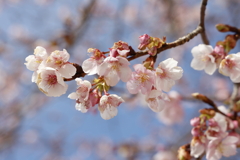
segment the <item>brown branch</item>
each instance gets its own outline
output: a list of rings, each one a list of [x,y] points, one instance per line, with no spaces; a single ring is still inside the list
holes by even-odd
[[[199,34],[200,33],[201,33],[202,39],[205,44],[209,44],[209,42],[205,32],[205,28],[204,24],[206,5],[207,7],[207,1],[209,0],[202,0],[200,15],[200,22],[198,27],[190,33],[185,36],[182,37],[175,41],[170,43],[166,43],[162,45],[162,47],[157,50],[157,54],[158,54],[163,51],[168,49],[176,47],[185,43],[189,41]],[[130,50],[130,54],[131,56],[127,58],[129,62],[130,61],[136,59],[140,57],[148,54],[148,52],[146,51],[141,51],[137,52],[133,51]]]
[[[206,34],[205,29],[205,19],[204,21],[205,17],[205,14],[207,3],[208,0],[202,0],[202,2],[200,12],[200,22],[199,26],[203,27],[202,28],[201,37],[204,44],[208,45],[209,43],[209,41]]]
[[[238,93],[240,85],[240,83],[234,83],[233,89],[230,99],[230,110],[233,111],[234,111],[233,118],[234,119],[238,118],[237,117],[237,113],[235,109],[236,107],[236,103],[238,99]]]
[[[233,119],[231,118],[233,117],[230,117],[218,109],[218,107],[211,99],[206,96],[202,94],[197,93],[193,93],[192,96],[197,99],[200,100],[205,103],[209,105],[217,112],[225,116],[226,117]]]

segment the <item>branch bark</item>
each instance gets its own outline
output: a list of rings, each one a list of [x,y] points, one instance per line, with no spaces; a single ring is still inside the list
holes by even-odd
[[[176,47],[185,43],[189,41],[199,34],[201,33],[201,35],[202,39],[205,44],[209,44],[209,42],[207,36],[205,32],[205,24],[204,22],[205,18],[205,14],[207,3],[208,0],[202,0],[200,12],[200,22],[197,28],[190,33],[184,36],[173,42],[167,43],[165,43],[162,47],[157,50],[157,54],[158,54],[165,50]],[[143,51],[136,52],[131,50],[130,53],[131,56],[127,58],[130,61],[140,57],[148,54],[148,52],[146,51],[143,52]]]

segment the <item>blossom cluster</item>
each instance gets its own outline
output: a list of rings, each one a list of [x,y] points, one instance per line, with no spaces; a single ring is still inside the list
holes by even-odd
[[[191,67],[195,69],[196,70],[205,70],[206,74],[212,75],[216,70],[218,68],[220,73],[226,76],[229,76],[233,83],[239,83],[240,81],[240,71],[239,73],[240,67],[240,52],[235,54],[231,54],[227,55],[227,54],[224,50],[224,49],[221,45],[217,45],[213,50],[213,47],[209,45],[201,44],[199,45],[194,47],[191,52],[192,52],[193,57],[194,57],[191,63]]]
[[[144,49],[149,48],[149,58],[142,64],[137,64],[133,66],[135,71],[133,72],[130,67],[130,63],[127,58],[130,54],[130,47],[126,42],[120,41],[116,42],[109,50],[108,52],[102,52],[95,48],[89,48],[87,52],[92,53],[91,57],[85,60],[82,64],[82,69],[86,74],[91,75],[97,74],[99,78],[95,78],[92,82],[73,77],[76,73],[76,68],[72,63],[68,62],[69,58],[69,54],[66,50],[60,51],[55,51],[48,55],[47,50],[39,46],[35,48],[34,55],[27,56],[25,65],[29,70],[34,71],[32,78],[32,82],[35,82],[40,90],[48,96],[59,96],[65,93],[68,86],[64,81],[64,79],[75,79],[78,86],[77,91],[72,93],[67,97],[76,100],[75,108],[84,113],[88,111],[91,108],[98,104],[98,109],[102,118],[105,119],[110,119],[117,115],[117,108],[124,100],[115,94],[109,94],[108,92],[110,88],[116,85],[120,80],[127,83],[126,84],[128,91],[132,94],[140,93],[144,95],[149,107],[155,112],[160,112],[165,107],[165,102],[170,100],[165,92],[170,91],[176,81],[182,77],[183,71],[181,67],[177,66],[177,61],[171,58],[164,61],[160,62],[156,69],[154,69],[155,61],[153,57],[156,55],[157,49],[162,46],[165,42],[159,38],[151,37],[146,34],[139,37],[140,41],[139,48]]]
[[[130,51],[130,48],[126,42],[120,41],[115,43],[109,50],[109,52],[101,52],[100,50],[93,48],[89,48],[88,52],[92,53],[92,56],[84,61],[82,65],[83,71],[89,75],[97,74],[99,77],[97,78],[91,83],[88,81],[80,79],[76,79],[78,86],[77,91],[69,95],[69,98],[76,100],[76,109],[82,112],[85,112],[92,107],[98,104],[98,109],[102,118],[104,119],[108,119],[112,118],[117,115],[117,108],[124,100],[120,97],[114,94],[109,94],[108,92],[109,88],[116,85],[120,80],[126,83],[127,89],[131,94],[135,94],[140,93],[145,95],[145,99],[151,109],[155,112],[159,112],[163,109],[165,105],[165,101],[168,101],[168,96],[162,91],[168,92],[172,87],[175,83],[175,80],[181,79],[183,71],[182,68],[177,66],[177,61],[170,58],[160,63],[156,69],[152,67],[142,64],[138,64],[134,65],[135,72],[133,72],[129,66],[130,64],[127,58]],[[109,53],[108,57],[105,53]],[[105,95],[101,96],[103,92]]]
[[[46,50],[45,48],[38,46],[34,51],[34,55],[29,55],[26,59],[27,62],[25,64],[28,69],[34,72],[32,76],[32,82],[35,82],[40,90],[48,96],[52,96],[56,97],[60,96],[65,93],[68,87],[68,85],[64,82],[64,78],[72,78],[72,76],[74,76],[76,72],[76,68],[74,67],[72,63],[68,62],[70,56],[68,52],[65,50],[61,51],[57,50],[53,52],[49,55]]]
[[[199,112],[203,113],[198,117],[194,118],[191,120],[191,124],[193,128],[191,132],[193,136],[193,138],[190,145],[191,145],[191,156],[193,156],[196,158],[200,157],[205,151],[206,153],[206,159],[209,160],[218,160],[223,156],[227,157],[235,155],[237,146],[240,144],[240,135],[233,130],[238,127],[238,125],[237,121],[234,121],[230,119],[230,118],[219,113],[215,113],[215,111],[211,110],[206,110],[206,109]],[[218,107],[220,111],[227,113],[227,109],[223,106],[219,106],[221,107]]]

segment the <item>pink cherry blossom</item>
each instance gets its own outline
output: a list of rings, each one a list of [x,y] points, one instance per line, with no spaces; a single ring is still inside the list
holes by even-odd
[[[181,105],[181,98],[179,94],[175,91],[170,91],[168,95],[168,96],[170,100],[165,103],[165,107],[161,112],[157,114],[157,118],[158,118],[160,122],[164,123],[166,125],[172,125],[177,123],[181,123],[184,115],[182,106]]]
[[[219,45],[215,46],[215,47],[212,53],[212,54],[215,59],[215,63],[217,64],[217,67],[219,67],[220,63],[226,56],[227,55],[224,50],[223,46]]]
[[[27,57],[26,58],[27,63],[23,63],[26,65],[27,69],[31,70],[32,71],[37,71],[37,70],[39,66],[43,60],[47,59],[48,55],[47,54],[46,49],[40,46],[37,46],[34,51],[34,55],[30,55]]]
[[[46,61],[44,61],[46,67],[50,67],[55,69],[60,73],[62,77],[68,78],[72,78],[72,76],[74,76],[76,72],[76,68],[69,62],[68,61],[70,57],[69,53],[64,49],[65,50],[61,51],[57,50],[51,53],[51,54]]]
[[[190,124],[195,127],[199,125],[200,123],[200,118],[198,117],[194,117],[196,118],[191,119]]]
[[[137,64],[135,65],[134,66],[135,72],[132,73],[131,78],[127,83],[127,88],[130,93],[133,94],[139,93],[139,92],[143,94],[147,94],[151,91],[153,84],[154,86],[155,80],[154,73],[150,70],[146,69],[142,64]]]
[[[92,86],[90,82],[86,80],[83,81],[82,79],[78,78],[76,80],[78,87],[76,92],[71,93],[68,97],[68,98],[77,100],[76,101],[76,103],[75,108],[83,113],[85,113],[89,110],[88,109],[94,106],[98,103],[98,96],[96,91],[90,91],[90,90]]]
[[[98,69],[98,68],[102,63],[105,57],[104,54],[97,49],[89,48],[88,50],[89,54],[91,51],[93,54],[94,55],[90,58],[84,61],[82,65],[83,71],[86,73],[88,73],[88,75],[92,75],[97,73]]]
[[[207,160],[219,160],[222,156],[229,157],[235,155],[237,153],[236,148],[236,144],[239,140],[238,137],[234,136],[228,135],[228,133],[226,133],[219,137],[217,137],[209,142],[207,148],[206,152],[206,156]]]
[[[63,95],[61,94],[65,94],[68,87],[68,86],[63,80],[63,79],[60,74],[57,70],[49,67],[45,67],[45,68],[38,71],[38,73],[37,84],[40,90],[48,96],[50,96],[57,97]]]
[[[151,42],[150,36],[146,34],[143,35],[139,37],[140,43],[138,47],[138,49],[143,50],[145,49],[147,45]]]
[[[80,87],[78,87],[76,92],[71,93],[68,97],[68,98],[73,99],[79,100],[80,101],[84,101],[88,100],[89,92],[92,86],[90,82],[86,80],[83,81],[81,78],[77,78],[74,80],[78,83],[76,84]]]
[[[203,136],[199,137],[197,137],[193,138],[190,144],[191,145],[191,149],[190,153],[191,155],[192,156],[196,158],[200,157],[204,152],[206,149],[206,143],[207,145],[206,141],[207,142],[205,137]]]
[[[150,109],[155,112],[159,112],[163,110],[165,106],[165,101],[168,101],[169,100],[166,94],[165,94],[158,90],[152,90],[148,95],[147,94],[145,99]]]
[[[102,96],[100,100],[98,109],[99,109],[101,117],[106,120],[110,119],[117,115],[118,112],[117,107],[123,102],[125,101],[120,97],[114,94],[110,94],[112,95],[106,95]]]
[[[193,59],[191,63],[191,67],[196,70],[205,70],[206,73],[210,75],[212,75],[215,71],[217,68],[217,64],[215,62],[215,57],[211,54],[213,53],[213,49],[212,46],[203,44],[199,44],[199,45],[194,47],[191,51],[193,56]]]
[[[104,61],[98,68],[98,73],[100,76],[104,76],[104,80],[106,81],[107,85],[111,86],[115,86],[118,82],[120,79],[124,82],[126,82],[130,79],[131,73],[132,72],[129,66],[130,64],[128,60],[126,58],[118,56],[119,57],[115,57],[109,56]]]
[[[119,42],[115,42],[113,47],[111,48],[110,49],[110,50],[115,49],[115,55],[117,53],[117,56],[119,55],[125,57],[128,55],[126,54],[130,52],[130,51],[128,43],[121,41],[117,41]],[[117,57],[115,56],[113,56],[115,57]]]
[[[170,91],[170,90],[175,83],[175,80],[181,79],[183,72],[182,68],[177,66],[177,61],[171,58],[168,59],[160,63],[158,67],[156,69],[156,87],[158,90],[162,90],[167,92]]]
[[[240,52],[236,53],[238,54],[231,54],[225,57],[226,58],[222,60],[219,67],[219,72],[224,75],[227,76],[229,76],[231,80],[235,83],[239,83],[240,81]]]
[[[93,91],[94,92],[90,92],[87,100],[83,100],[79,99],[76,100],[76,104],[75,106],[76,110],[83,112],[81,113],[86,113],[89,109],[93,107],[98,103],[99,99],[99,97],[97,93]]]

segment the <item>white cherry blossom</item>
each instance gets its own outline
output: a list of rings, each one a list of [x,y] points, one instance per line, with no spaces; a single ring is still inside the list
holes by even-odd
[[[202,143],[206,140],[202,140],[202,141],[199,139],[193,139],[190,144],[191,146],[191,150],[190,152],[191,156],[195,157],[196,158],[200,157],[204,152],[206,149],[206,143]],[[202,135],[201,139],[205,139],[204,135],[203,137]]]
[[[45,68],[38,71],[37,84],[40,90],[48,96],[50,96],[57,97],[63,95],[61,94],[65,94],[68,87],[68,86],[63,80],[63,79],[60,74],[57,70],[49,67],[45,67]]]
[[[81,113],[86,113],[88,110],[90,108],[97,104],[98,100],[98,96],[96,92],[92,91],[91,90],[92,85],[91,84],[89,81],[80,79],[81,78],[77,78],[76,81],[78,86],[77,91],[70,94],[69,94],[68,98],[77,100],[76,101],[76,105],[75,106],[76,110],[83,112]]]
[[[166,94],[165,94],[158,90],[152,90],[146,97],[145,99],[150,109],[155,112],[159,112],[163,110],[165,106],[165,101],[168,101],[169,100]]]
[[[219,72],[224,75],[227,76],[229,76],[231,80],[235,83],[239,83],[240,81],[240,52],[236,53],[238,54],[231,54],[225,57],[226,58],[222,60],[219,67]]]
[[[165,107],[162,111],[157,114],[157,118],[158,118],[160,122],[164,123],[166,125],[172,125],[176,123],[181,123],[184,116],[184,112],[182,107],[181,104],[181,98],[179,94],[175,91],[170,91],[168,94],[169,99],[170,99],[169,101],[165,103]]]
[[[100,100],[98,109],[100,112],[101,117],[106,120],[110,119],[117,115],[118,112],[117,107],[123,102],[125,101],[120,97],[115,94],[111,94],[109,95],[103,95]]]
[[[167,92],[170,91],[170,90],[175,83],[175,80],[181,79],[183,72],[182,68],[177,66],[177,64],[178,62],[172,58],[168,58],[167,60],[161,62],[156,69],[155,76],[156,74],[156,87],[158,90],[162,90]]]
[[[114,86],[119,82],[120,78],[123,82],[127,82],[130,78],[131,76],[131,72],[132,72],[129,66],[130,64],[128,60],[126,58],[118,56],[119,57],[115,57],[109,56],[104,61],[98,68],[98,73],[100,76],[104,76],[105,82],[106,80],[107,85],[112,86]]]
[[[86,101],[88,100],[89,92],[92,86],[90,82],[86,80],[82,80],[81,78],[77,78],[74,80],[78,83],[76,84],[80,87],[78,87],[76,92],[71,93],[68,97],[68,98],[73,99],[75,99],[81,101]]]
[[[34,55],[30,55],[27,57],[26,57],[25,61],[26,59],[27,63],[23,63],[26,65],[27,69],[28,69],[32,71],[37,71],[37,70],[39,66],[43,60],[47,59],[48,55],[47,54],[46,49],[40,46],[37,46],[34,51]]]
[[[220,137],[218,137],[212,140],[208,143],[208,146],[206,152],[206,156],[207,160],[217,160],[221,159],[222,156],[229,157],[235,155],[237,153],[236,148],[236,144],[238,141],[239,140],[238,137],[229,135],[228,134],[227,132]]]
[[[213,50],[212,46],[203,44],[199,44],[199,45],[194,47],[191,51],[193,56],[193,59],[191,63],[191,67],[196,70],[205,70],[206,73],[210,75],[212,75],[215,71],[217,68],[217,64],[215,62],[215,58],[212,54],[214,50]]]
[[[63,51],[55,50],[57,51],[52,52],[46,61],[44,61],[44,66],[53,68],[57,70],[61,75],[63,77],[68,78],[72,78],[72,76],[74,76],[76,72],[76,68],[69,62],[68,61],[70,57],[69,53],[64,49]]]
[[[144,94],[148,94],[151,90],[153,85],[154,85],[155,81],[154,73],[150,70],[146,69],[142,64],[138,64],[134,65],[135,72],[132,73],[131,78],[127,83],[127,87],[128,91],[132,94],[136,94],[140,92],[140,93]]]
[[[89,75],[92,75],[97,73],[98,69],[98,68],[102,63],[104,59],[105,56],[104,55],[102,52],[99,51],[101,50],[90,48],[89,47],[88,52],[92,52],[93,54],[93,56],[88,59],[85,60],[82,65],[83,71]]]

